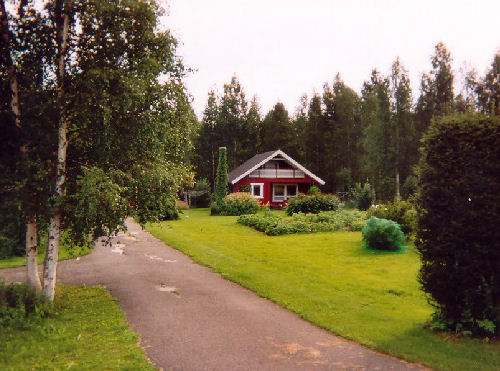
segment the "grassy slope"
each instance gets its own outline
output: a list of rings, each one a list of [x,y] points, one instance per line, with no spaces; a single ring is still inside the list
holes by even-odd
[[[304,318],[339,335],[393,355],[441,369],[462,370],[500,369],[500,354],[498,344],[484,344],[479,341],[466,339],[445,339],[422,328],[423,323],[428,320],[432,310],[419,288],[416,278],[419,267],[419,260],[415,249],[411,247],[406,254],[374,254],[362,248],[360,232],[338,232],[270,237],[244,226],[236,224],[236,217],[210,217],[206,209],[196,209],[183,212],[182,220],[163,223],[147,227],[152,233],[174,247],[188,254],[196,261],[211,267],[222,275],[295,312]]]
[[[45,370],[74,368],[79,369],[121,370],[125,369],[134,370],[151,370],[155,368],[147,361],[143,350],[137,346],[138,336],[129,329],[122,312],[118,306],[116,301],[103,287],[58,287],[57,305],[61,308],[58,314],[48,318],[39,324],[32,325],[28,330],[6,329],[0,327],[0,370]]]

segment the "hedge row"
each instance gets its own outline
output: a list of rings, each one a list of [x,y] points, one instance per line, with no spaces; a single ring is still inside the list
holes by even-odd
[[[307,214],[299,213],[295,214],[291,217],[285,218],[270,214],[258,215],[243,215],[238,218],[238,223],[249,226],[257,230],[272,236],[288,234],[303,233],[328,232],[341,230],[352,231],[360,231],[364,225],[365,219],[365,213],[357,210],[343,210],[341,211],[333,211],[321,212],[317,214]]]

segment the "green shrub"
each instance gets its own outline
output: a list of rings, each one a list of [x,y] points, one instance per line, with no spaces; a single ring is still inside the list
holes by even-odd
[[[361,210],[367,210],[371,206],[374,199],[374,193],[369,183],[366,183],[362,185],[360,183],[356,183],[354,187],[350,189],[351,197],[355,207]]]
[[[215,202],[221,202],[228,193],[228,177],[227,170],[228,172],[227,159],[227,151],[226,147],[219,147],[219,151],[218,164],[216,176],[215,195]]]
[[[311,186],[308,191],[307,194],[310,195],[314,195],[322,192],[320,190],[317,186]]]
[[[233,193],[226,196],[221,201],[212,203],[211,208],[211,215],[236,215],[251,214],[255,214],[260,208],[259,202],[249,193],[243,192],[236,192],[238,193]]]
[[[15,283],[7,285],[2,281],[0,281],[0,326],[10,326],[23,327],[27,324],[26,320],[28,319],[41,318],[46,316],[50,313],[51,307],[49,303],[41,294],[37,294],[34,289],[25,284],[19,284]]]
[[[398,224],[393,221],[385,219],[380,219],[376,217],[371,217],[362,229],[363,240],[366,247],[377,250],[398,251],[404,247],[405,241],[405,236]]]
[[[408,199],[409,198],[413,195],[415,195],[418,189],[418,182],[417,177],[413,175],[409,175],[405,180],[401,188],[401,194],[404,199]]]
[[[331,211],[321,212],[317,214],[308,214],[298,213],[294,214],[290,217],[281,217],[270,214],[258,215],[243,215],[238,218],[238,223],[249,226],[257,230],[273,236],[287,234],[322,232],[327,232],[343,230],[350,231],[360,231],[365,221],[365,213],[358,210],[341,210],[339,211]]]
[[[400,226],[403,232],[407,235],[411,234],[416,231],[417,215],[416,209],[410,202],[404,201],[399,201],[385,204],[375,205],[369,208],[367,212],[367,217],[369,218],[373,216],[379,218],[391,220],[397,222]]]
[[[339,200],[336,196],[329,194],[316,193],[309,195],[299,194],[298,197],[289,200],[286,209],[286,214],[289,215],[300,212],[305,213],[318,213],[321,211],[333,211],[338,209],[340,204]]]
[[[471,114],[463,114],[443,117],[433,122],[423,139],[422,157],[419,166],[419,217],[416,244],[422,260],[419,278],[425,292],[430,295],[431,303],[437,310],[435,318],[440,318],[444,329],[488,337],[500,335],[500,230],[498,226],[500,211],[500,117],[489,117]]]

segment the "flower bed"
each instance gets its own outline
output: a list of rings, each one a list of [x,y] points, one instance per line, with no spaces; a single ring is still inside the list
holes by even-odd
[[[358,210],[342,210],[338,211],[331,211],[321,212],[317,214],[308,214],[298,213],[294,214],[290,217],[285,217],[274,215],[270,213],[255,215],[243,215],[238,218],[238,223],[249,226],[270,236],[301,233],[329,232],[342,230],[349,231],[360,231],[365,223],[365,217],[366,213]]]

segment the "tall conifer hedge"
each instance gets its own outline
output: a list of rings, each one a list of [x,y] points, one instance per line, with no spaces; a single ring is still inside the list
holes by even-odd
[[[218,164],[216,178],[216,185],[215,196],[216,202],[220,202],[228,193],[228,176],[227,155],[227,151],[226,147],[219,147],[219,151]]]
[[[438,327],[478,335],[500,335],[500,118],[469,114],[447,116],[433,122],[423,139],[422,157],[420,164],[420,213],[416,244],[421,256],[422,264],[419,279],[436,310],[435,323]]]

